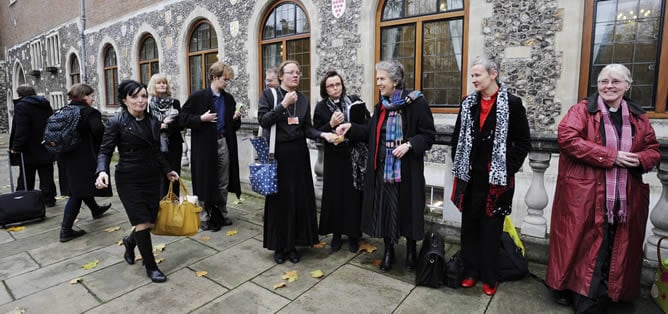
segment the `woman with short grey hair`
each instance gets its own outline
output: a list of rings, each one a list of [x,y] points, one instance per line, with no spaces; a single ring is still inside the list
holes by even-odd
[[[375,105],[374,114],[366,124],[346,123],[337,126],[337,133],[346,134],[353,141],[367,141],[369,153],[366,166],[361,227],[363,232],[372,237],[384,238],[385,252],[380,267],[380,271],[390,271],[394,262],[394,247],[402,236],[406,238],[407,250],[405,266],[409,269],[414,269],[417,261],[416,242],[424,237],[425,180],[424,175],[424,155],[434,142],[436,133],[432,113],[422,93],[405,89],[403,66],[397,61],[382,61],[376,65],[376,81],[380,94],[380,101]]]

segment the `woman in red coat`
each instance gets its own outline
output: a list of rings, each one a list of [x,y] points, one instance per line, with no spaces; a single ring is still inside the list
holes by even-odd
[[[577,313],[605,313],[608,301],[631,300],[639,295],[643,245],[649,205],[649,185],[642,182],[642,174],[653,168],[660,159],[659,147],[654,131],[641,106],[624,97],[632,82],[630,72],[624,65],[610,64],[603,68],[598,77],[598,92],[570,108],[558,128],[558,143],[561,149],[557,181],[552,212],[550,239],[550,256],[545,283],[558,292],[558,303],[573,304]]]

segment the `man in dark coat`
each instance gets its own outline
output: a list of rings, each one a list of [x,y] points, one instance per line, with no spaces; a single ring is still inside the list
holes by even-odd
[[[42,143],[45,127],[48,119],[53,112],[48,100],[41,96],[37,96],[33,87],[27,86],[18,86],[17,91],[19,99],[14,100],[15,105],[14,114],[10,137],[10,150],[14,155],[12,164],[20,166],[20,153],[22,153],[25,163],[25,174],[21,166],[17,184],[17,190],[24,190],[24,179],[28,190],[34,190],[35,182],[35,174],[38,173],[40,178],[39,188],[43,193],[45,204],[49,207],[55,206],[56,189],[53,175],[54,169],[53,165],[54,156],[46,150]]]
[[[194,194],[198,196],[199,201],[204,203],[204,210],[201,216],[203,230],[219,231],[222,226],[231,225],[231,221],[227,216],[227,192],[234,192],[239,198],[241,193],[238,159],[238,148],[236,134],[241,125],[241,112],[236,109],[236,103],[233,97],[224,90],[227,85],[234,77],[233,69],[222,62],[216,62],[209,69],[210,87],[193,93],[184,104],[179,116],[181,124],[192,129],[191,146],[191,169]]]

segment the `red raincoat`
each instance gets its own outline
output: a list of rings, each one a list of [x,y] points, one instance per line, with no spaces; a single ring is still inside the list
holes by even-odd
[[[606,209],[605,202],[605,171],[613,166],[618,151],[606,147],[604,141],[605,134],[601,127],[603,117],[598,109],[595,96],[574,105],[560,123],[558,129],[558,143],[561,149],[558,172],[558,177],[553,204],[550,235],[550,253],[546,278],[547,285],[556,290],[570,290],[582,295],[595,297],[590,289],[603,239]],[[643,246],[649,206],[649,186],[643,182],[641,174],[653,168],[660,159],[659,147],[653,128],[641,107],[627,100],[631,114],[630,121],[633,132],[631,152],[639,154],[641,166],[636,169],[629,169],[627,184],[627,223],[617,223],[609,270],[608,296],[614,301],[631,300],[640,294],[640,276],[643,257]]]

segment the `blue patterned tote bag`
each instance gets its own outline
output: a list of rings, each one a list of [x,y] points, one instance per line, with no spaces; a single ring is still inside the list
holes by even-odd
[[[257,137],[251,138],[250,140],[256,152],[255,162],[249,164],[249,180],[253,191],[257,193],[265,196],[278,193],[277,178],[277,163],[274,158],[276,131],[275,123],[271,128],[269,140],[270,144],[262,134],[262,128],[260,125]],[[276,106],[277,100],[277,95],[276,90],[271,88],[274,98],[274,107]]]

